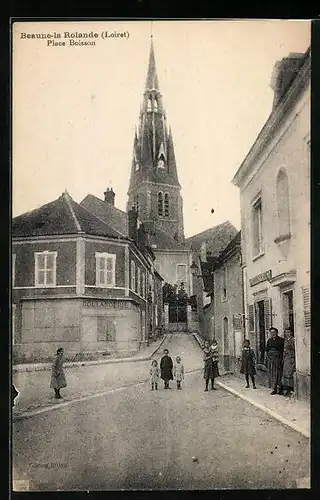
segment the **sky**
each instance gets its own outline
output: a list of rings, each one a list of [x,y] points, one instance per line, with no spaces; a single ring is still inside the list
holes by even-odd
[[[134,134],[145,84],[152,31],[158,77],[168,123],[171,127],[183,199],[185,236],[190,236],[228,220],[240,230],[240,209],[239,192],[231,180],[254,142],[272,110],[273,94],[270,84],[273,65],[291,52],[305,52],[310,43],[310,21],[175,21],[51,22],[15,23],[13,33],[13,82],[12,213],[14,217],[57,199],[66,189],[75,201],[80,202],[89,192],[101,198],[106,188],[112,186],[116,194],[115,205],[125,211],[131,166]],[[95,46],[70,46],[63,33],[90,32],[98,33]],[[62,35],[50,41],[65,42],[65,46],[48,45],[48,38],[29,38],[25,35],[55,33]],[[101,37],[106,33],[127,33],[126,37]]]

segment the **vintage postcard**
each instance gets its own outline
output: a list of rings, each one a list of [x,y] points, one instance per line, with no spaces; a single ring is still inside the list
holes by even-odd
[[[310,488],[310,43],[311,21],[286,20],[48,21],[12,23],[12,318],[12,491],[52,491],[278,489]]]

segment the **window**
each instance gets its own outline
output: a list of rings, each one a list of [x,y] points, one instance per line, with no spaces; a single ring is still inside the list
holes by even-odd
[[[179,287],[182,282],[186,287],[187,277],[187,271],[186,264],[178,264],[177,267],[176,272],[177,270],[177,285],[178,283]]]
[[[163,194],[164,193],[160,192],[158,194],[158,214],[159,216],[163,216]]]
[[[131,290],[135,291],[136,289],[136,272],[135,263],[132,259],[131,264]]]
[[[253,218],[252,222],[253,222],[252,228],[253,244],[253,253],[254,257],[260,255],[262,252],[262,208],[261,197],[253,204]]]
[[[12,259],[12,289],[15,285],[15,272],[16,264],[15,266],[16,262],[16,254],[13,254]]]
[[[225,300],[227,299],[227,269],[225,268],[223,268],[222,273],[222,299]]]
[[[165,217],[168,217],[169,215],[169,194],[167,193],[165,193],[164,200],[164,213]]]
[[[162,154],[158,161],[158,167],[159,169],[163,169],[165,168],[165,164],[163,155]]]
[[[158,110],[158,104],[156,99],[154,99],[154,111],[157,112]]]
[[[138,171],[140,167],[138,162],[135,162],[135,171]]]
[[[56,285],[56,264],[57,252],[43,251],[45,252],[35,252],[35,287],[50,287]]]
[[[150,112],[152,111],[152,103],[150,98],[149,97],[147,107],[147,111]]]
[[[144,299],[145,297],[145,273],[142,272],[141,275],[141,295]]]
[[[141,292],[141,279],[140,268],[137,268],[137,293],[140,294]]]
[[[288,178],[285,170],[281,169],[278,174],[277,179],[276,191],[277,197],[277,208],[278,230],[278,236],[290,235],[290,220],[289,197],[289,191]]]
[[[135,202],[134,204],[137,212],[139,213],[139,195],[136,195],[135,198]]]
[[[112,254],[104,253],[96,253],[96,286],[103,287],[108,287],[115,286],[115,273],[116,255]]]

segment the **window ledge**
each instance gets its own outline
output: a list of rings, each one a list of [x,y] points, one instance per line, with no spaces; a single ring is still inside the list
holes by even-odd
[[[257,255],[253,257],[252,261],[256,261],[257,260],[265,255],[265,252],[263,251]]]
[[[278,244],[280,243],[291,239],[291,233],[286,234],[282,235],[281,235],[274,239],[274,243]]]
[[[36,284],[34,288],[39,289],[55,288],[58,287],[54,284],[55,285],[42,285]],[[18,286],[17,288],[19,288]]]

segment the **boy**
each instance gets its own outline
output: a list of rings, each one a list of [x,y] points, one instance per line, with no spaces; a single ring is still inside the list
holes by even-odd
[[[170,389],[169,385],[169,381],[174,379],[173,378],[172,370],[173,368],[173,363],[171,357],[170,358],[168,349],[164,349],[163,354],[164,354],[160,362],[161,377],[164,381],[164,389]]]

